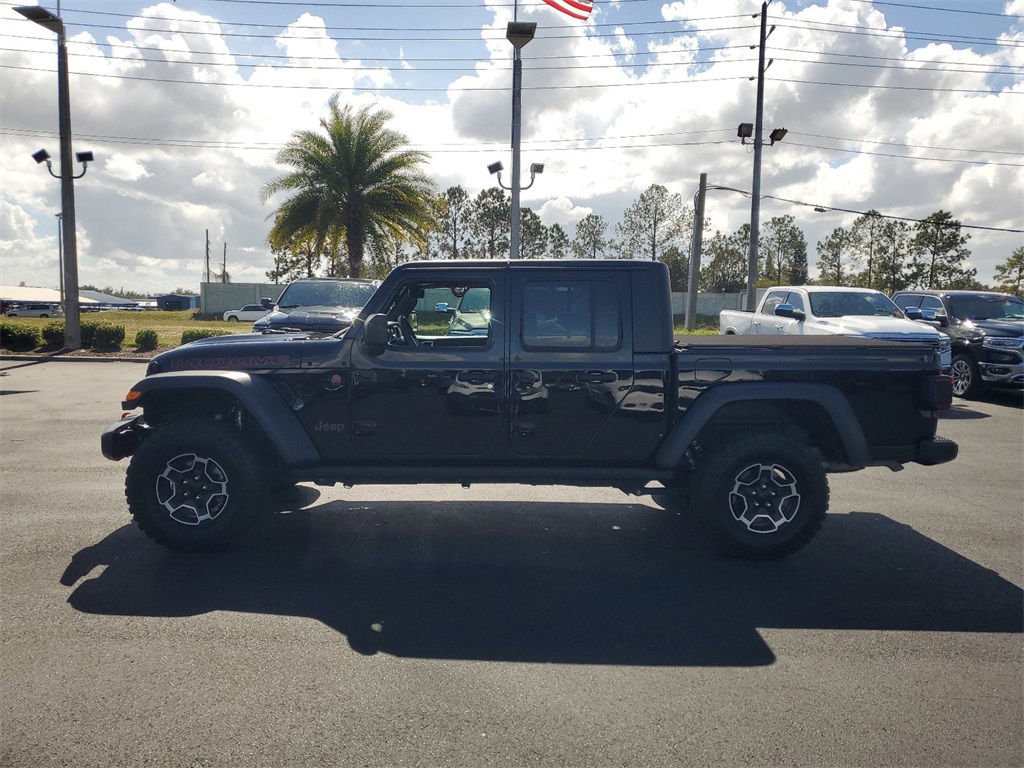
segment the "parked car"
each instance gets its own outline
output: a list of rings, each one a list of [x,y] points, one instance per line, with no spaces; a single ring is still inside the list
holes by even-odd
[[[1024,387],[1024,301],[1013,295],[998,292],[917,290],[895,292],[893,301],[902,308],[931,314],[933,321],[951,338],[953,387],[956,396],[968,398],[978,396],[988,386]]]
[[[911,319],[884,294],[871,289],[827,286],[771,287],[765,294],[756,312],[724,309],[720,314],[720,333],[724,335],[751,335],[842,336],[890,341],[926,343],[934,347],[939,354],[942,371],[948,371],[952,365],[950,339],[928,324]]]
[[[278,331],[283,332],[306,332],[333,334],[348,327],[377,287],[378,281],[352,278],[340,279],[313,278],[294,281],[287,286],[278,299],[276,305],[268,298],[261,298],[260,305],[268,314],[254,322],[252,330],[256,332]]]
[[[8,317],[43,318],[58,317],[63,317],[63,311],[58,304],[42,303],[34,303],[32,304],[26,304],[9,309],[5,314]]]
[[[250,304],[242,307],[241,309],[229,310],[223,313],[223,320],[233,322],[245,321],[250,322],[255,321],[267,315],[271,311],[257,304]]]

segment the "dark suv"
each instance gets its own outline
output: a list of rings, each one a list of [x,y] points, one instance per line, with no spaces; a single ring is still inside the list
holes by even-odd
[[[976,397],[988,385],[1024,387],[1024,301],[1010,294],[979,291],[947,291],[920,290],[896,292],[892,300],[902,309],[918,307],[923,312],[934,311],[934,319],[952,339],[952,369],[954,394],[961,397]]]

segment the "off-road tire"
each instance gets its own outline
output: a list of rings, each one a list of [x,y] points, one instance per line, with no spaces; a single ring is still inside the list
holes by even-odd
[[[748,436],[738,435],[726,439],[703,455],[693,483],[694,511],[722,555],[755,559],[777,559],[799,550],[818,532],[824,520],[829,501],[828,481],[820,460],[813,450],[792,437],[760,433]]]
[[[221,422],[193,419],[164,426],[142,443],[131,460],[126,474],[125,493],[129,509],[140,529],[153,540],[169,548],[181,551],[215,551],[225,549],[254,522],[266,499],[264,473],[257,455],[239,432]]]

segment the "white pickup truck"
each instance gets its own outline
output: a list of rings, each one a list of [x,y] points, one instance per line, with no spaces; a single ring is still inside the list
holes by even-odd
[[[885,294],[871,289],[823,286],[800,286],[796,287],[773,287],[767,291],[756,311],[724,310],[720,312],[720,335],[833,335],[894,341],[931,342],[939,349],[942,370],[947,372],[952,362],[950,337],[928,324],[928,318],[920,312],[906,313],[895,305]]]

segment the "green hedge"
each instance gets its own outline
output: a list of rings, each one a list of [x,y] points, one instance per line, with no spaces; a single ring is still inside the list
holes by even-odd
[[[107,323],[99,323],[95,329],[95,349],[113,351],[120,350],[125,337],[125,330],[124,326]]]
[[[66,338],[65,322],[61,320],[56,320],[46,323],[42,328],[41,334],[44,346],[52,348],[63,348],[65,344]]]
[[[158,345],[158,335],[156,331],[149,329],[142,329],[137,332],[135,338],[135,345],[138,351],[151,351],[156,349]]]
[[[231,335],[230,332],[221,330],[204,328],[187,329],[182,333],[181,342],[183,345],[197,340],[216,336]]]
[[[0,321],[0,347],[13,351],[31,351],[40,345],[41,339],[39,331],[36,327],[12,322]]]
[[[96,343],[96,331],[97,327],[103,324],[103,321],[92,319],[82,319],[80,323],[81,337],[81,343],[83,348],[93,347]]]

